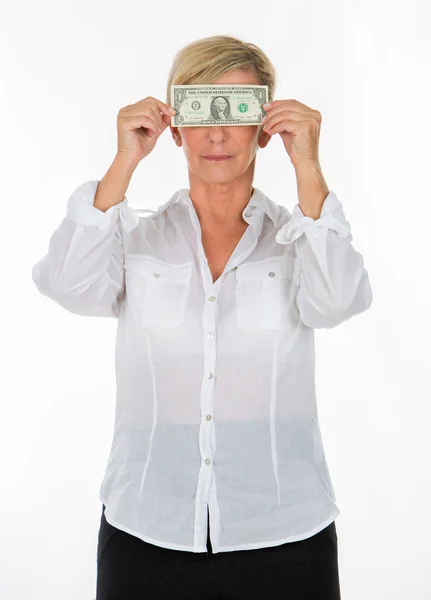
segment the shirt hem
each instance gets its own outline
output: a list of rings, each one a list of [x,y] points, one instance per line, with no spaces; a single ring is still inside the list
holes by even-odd
[[[309,538],[322,530],[334,521],[340,513],[340,509],[337,507],[330,517],[312,529],[300,534],[277,540],[232,546],[216,546],[211,540],[212,553],[227,552],[239,550],[245,550],[260,549],[278,546],[290,542],[298,541]],[[112,519],[106,512],[108,508],[106,500],[99,494],[99,499],[106,508],[105,513],[105,519],[111,525],[124,532],[134,536],[147,543],[163,548],[190,552],[195,553],[207,553],[208,551],[206,546],[193,547],[176,544],[172,544],[167,542],[162,542],[141,534],[131,529]]]
[[[249,544],[245,544],[238,546],[214,546],[213,544],[212,550],[214,554],[218,552],[227,552],[237,550],[249,550],[273,547],[292,542],[299,541],[309,538],[318,533],[328,526],[337,518],[341,511],[337,506],[335,510],[330,517],[311,530],[295,536],[291,536],[282,539],[256,543]]]

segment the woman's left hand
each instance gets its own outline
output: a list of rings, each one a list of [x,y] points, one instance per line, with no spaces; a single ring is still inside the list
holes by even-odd
[[[302,163],[310,163],[319,164],[319,144],[320,128],[322,117],[319,111],[314,110],[294,99],[286,100],[274,100],[273,102],[263,105],[263,109],[268,113],[263,120],[264,125],[264,129],[270,136],[279,132],[292,163],[295,168]]]

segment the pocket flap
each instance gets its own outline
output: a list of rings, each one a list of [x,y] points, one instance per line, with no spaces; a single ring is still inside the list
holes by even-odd
[[[178,282],[184,282],[189,280],[191,276],[192,266],[192,262],[179,264],[168,263],[149,256],[126,254],[124,261],[124,268],[138,275],[149,277],[155,280],[161,281],[168,280]]]
[[[287,278],[292,279],[294,272],[294,260],[289,254],[276,257],[271,257],[267,259],[256,262],[248,263],[244,263],[238,266],[236,270],[236,279],[244,281],[260,279],[261,280],[267,279],[272,280],[279,278]]]

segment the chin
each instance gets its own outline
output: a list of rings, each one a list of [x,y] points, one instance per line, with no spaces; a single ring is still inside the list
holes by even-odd
[[[202,180],[207,182],[208,183],[223,183],[227,184],[231,182],[235,179],[236,179],[236,175],[225,176],[227,175],[225,174],[212,174],[204,173],[200,175],[200,176]]]

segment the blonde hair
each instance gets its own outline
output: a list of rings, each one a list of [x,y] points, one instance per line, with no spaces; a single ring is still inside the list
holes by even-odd
[[[267,55],[256,45],[241,40],[231,36],[217,35],[196,40],[180,49],[175,55],[168,79],[166,94],[166,103],[171,105],[171,85],[189,85],[210,84],[224,74],[232,70],[239,69],[247,70],[254,69],[258,76],[262,85],[268,85],[268,102],[273,101],[276,82],[276,70]]]

